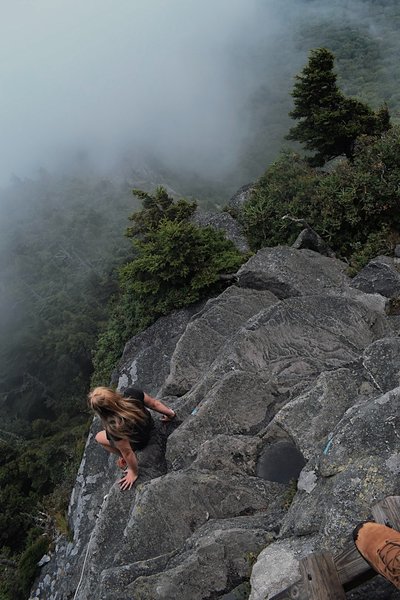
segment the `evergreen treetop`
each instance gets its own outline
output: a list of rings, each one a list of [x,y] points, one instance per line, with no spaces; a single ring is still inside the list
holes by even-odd
[[[388,110],[385,105],[376,113],[367,105],[353,98],[346,97],[337,86],[337,76],[334,70],[334,54],[325,48],[319,48],[311,51],[309,62],[297,77],[292,93],[294,101],[294,109],[288,114],[294,119],[299,120],[298,124],[290,129],[287,139],[299,141],[308,150],[317,152],[308,160],[312,166],[321,166],[330,159],[343,155],[352,160],[356,139],[362,134],[377,135],[390,128],[390,118]]]
[[[187,220],[195,211],[197,206],[197,202],[190,202],[182,198],[175,200],[169,195],[164,187],[160,186],[156,188],[154,195],[136,188],[131,192],[142,201],[142,209],[132,214],[129,218],[134,224],[126,230],[126,236],[134,238],[140,236],[146,239],[148,235],[158,229],[162,220],[174,221],[178,222]]]

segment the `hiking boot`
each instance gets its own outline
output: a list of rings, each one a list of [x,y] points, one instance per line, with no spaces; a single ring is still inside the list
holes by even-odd
[[[364,522],[357,526],[353,533],[355,544],[362,557],[369,563],[372,568],[383,576],[397,588],[400,589],[400,533],[393,529],[384,525],[373,522]]]

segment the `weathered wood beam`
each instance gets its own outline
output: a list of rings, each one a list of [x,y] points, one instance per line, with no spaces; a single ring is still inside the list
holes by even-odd
[[[400,496],[389,496],[384,499],[376,504],[372,507],[372,514],[376,522],[379,523],[384,524],[393,528],[400,532]]]
[[[300,580],[276,595],[275,595],[269,600],[309,600],[308,593],[305,586],[304,582]]]
[[[332,555],[327,552],[310,554],[300,561],[300,570],[308,595],[309,600],[345,600],[345,593],[341,584]]]
[[[347,591],[356,587],[375,576],[376,574],[362,557],[359,553],[355,545],[352,536],[351,538],[342,552],[336,556],[334,558],[335,563],[339,578],[343,587]]]

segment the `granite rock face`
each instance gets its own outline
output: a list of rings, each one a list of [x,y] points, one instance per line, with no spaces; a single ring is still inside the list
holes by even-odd
[[[250,318],[267,306],[275,304],[278,300],[274,295],[267,291],[262,291],[240,288],[236,286],[231,286],[216,299],[210,300],[201,311],[196,314],[188,324],[184,334],[179,340],[173,353],[170,364],[170,372],[162,391],[163,395],[176,395],[181,396],[188,392],[198,380],[208,369],[219,353],[222,348]]]
[[[162,317],[147,329],[130,339],[125,346],[122,358],[118,366],[112,375],[112,384],[121,390],[133,385],[140,386],[151,394],[157,395],[169,372],[170,366],[170,358],[191,317],[202,307],[201,303],[191,307],[175,311],[166,317]]]
[[[400,271],[395,261],[398,260],[385,256],[380,256],[370,261],[352,280],[352,286],[367,293],[378,293],[388,298],[394,298],[400,295]]]
[[[325,549],[338,552],[356,524],[369,515],[372,503],[400,491],[399,419],[400,415],[400,341],[386,312],[386,299],[352,287],[343,263],[309,250],[280,247],[263,249],[238,270],[237,283],[206,304],[167,316],[128,343],[114,380],[121,387],[134,384],[156,394],[177,411],[178,421],[167,426],[158,421],[148,448],[138,453],[140,476],[132,491],[121,492],[115,481],[119,477],[113,459],[93,442],[98,423],[93,424],[70,506],[70,520],[75,539],[69,542],[60,538],[49,563],[43,566],[31,598],[42,600],[128,600],[201,600],[221,598],[248,580],[251,584],[251,600],[263,600],[282,590],[298,576],[299,559],[310,552]],[[298,460],[297,482],[288,482],[285,461],[295,455]],[[374,591],[364,597],[378,598],[381,587],[374,581]]]
[[[309,249],[329,257],[334,258],[335,256],[334,252],[332,251],[326,243],[314,230],[308,227],[301,231],[294,243],[292,245],[293,248],[298,249]]]
[[[254,289],[268,290],[281,299],[298,296],[315,294],[336,287],[340,289],[343,285],[348,284],[348,279],[345,274],[346,264],[338,260],[325,257],[311,250],[304,250],[300,253],[297,249],[281,246],[283,247],[265,248],[261,250],[238,270],[238,286]]]
[[[254,188],[254,184],[250,183],[241,187],[230,199],[227,204],[228,209],[237,215],[240,214],[244,204],[249,200]]]
[[[244,252],[248,252],[249,248],[247,240],[242,231],[236,219],[231,216],[228,212],[222,212],[216,213],[212,212],[196,211],[192,217],[192,222],[201,227],[210,227],[224,232],[226,238],[233,242],[239,251]]]

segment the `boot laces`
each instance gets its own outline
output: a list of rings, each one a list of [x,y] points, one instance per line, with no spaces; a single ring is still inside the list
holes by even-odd
[[[400,584],[400,543],[389,540],[388,539],[381,549],[378,550],[378,554],[384,566],[384,571],[389,575],[391,579],[395,579]]]

